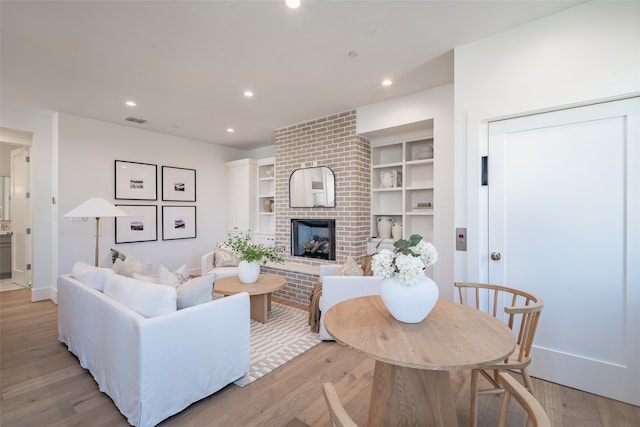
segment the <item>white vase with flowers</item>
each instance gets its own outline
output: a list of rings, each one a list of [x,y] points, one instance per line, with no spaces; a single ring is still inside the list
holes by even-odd
[[[438,288],[435,282],[424,274],[424,270],[435,263],[438,257],[438,253],[432,244],[423,240],[422,236],[414,234],[408,240],[400,239],[395,242],[393,251],[384,249],[373,256],[372,266],[373,274],[386,278],[381,282],[380,295],[384,304],[395,319],[407,323],[418,323],[425,319],[437,302],[439,294]]]
[[[251,242],[251,236],[249,232],[245,232],[237,235],[229,235],[227,240],[224,245],[228,248],[240,254],[241,260],[238,266],[239,280],[243,283],[247,284],[256,282],[260,273],[260,264],[264,265],[268,261],[279,263],[284,263],[283,258],[277,253],[285,249],[277,246],[270,247],[260,244]]]

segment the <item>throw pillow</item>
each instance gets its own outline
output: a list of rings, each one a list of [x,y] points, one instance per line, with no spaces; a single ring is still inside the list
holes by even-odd
[[[177,305],[177,292],[174,287],[144,282],[119,275],[113,275],[105,282],[104,294],[126,305],[143,316],[149,318],[170,313],[176,311]]]
[[[365,276],[372,276],[373,274],[371,265],[372,261],[373,255],[366,255],[363,261],[362,265],[362,269]]]
[[[343,276],[363,276],[363,271],[361,267],[354,261],[352,257],[349,257],[344,265],[340,271],[338,275]]]
[[[119,258],[116,259],[113,266],[113,270],[118,274],[128,277],[133,277],[133,273],[136,272],[142,274],[145,272],[145,268],[134,256],[129,256],[123,261]]]
[[[158,283],[175,287],[179,286],[181,282],[176,275],[163,265],[159,263],[158,270]]]
[[[177,269],[175,273],[181,284],[184,283],[189,280],[189,270],[186,264],[184,264],[179,268]]]
[[[241,260],[240,255],[234,251],[223,247],[219,247],[215,249],[214,258],[215,262],[214,263],[215,267],[233,267],[237,266]]]
[[[191,279],[177,287],[177,308],[181,309],[212,301],[212,296],[214,284],[216,278],[216,274],[212,274],[210,275],[202,276]]]
[[[102,292],[106,281],[109,277],[115,273],[112,269],[96,267],[82,261],[77,261],[72,268],[72,276],[78,280],[92,287],[93,288]]]
[[[101,262],[100,266],[103,267],[108,268],[112,268],[116,260],[116,259],[120,259],[121,261],[125,261],[126,257],[123,253],[114,249],[110,249],[110,252],[105,256]]]
[[[189,278],[188,268],[186,264],[182,266],[175,272],[170,271],[168,268],[161,264],[159,264],[158,269],[158,279],[157,283],[168,285],[176,287],[186,282]]]

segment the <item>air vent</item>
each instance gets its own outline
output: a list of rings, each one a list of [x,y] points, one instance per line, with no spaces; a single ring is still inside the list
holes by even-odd
[[[133,122],[139,124],[143,124],[147,122],[147,120],[145,119],[135,117],[131,116],[124,117],[126,121]]]

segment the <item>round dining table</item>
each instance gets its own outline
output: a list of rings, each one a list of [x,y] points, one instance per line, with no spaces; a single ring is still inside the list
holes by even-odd
[[[513,332],[504,324],[495,318],[483,312],[465,305],[440,300],[422,322],[410,324],[401,322],[392,317],[379,296],[366,296],[343,301],[329,309],[325,316],[325,327],[337,342],[375,359],[375,364],[368,418],[368,426],[457,426],[455,403],[449,375],[450,370],[470,369],[505,359],[514,351],[516,342]]]

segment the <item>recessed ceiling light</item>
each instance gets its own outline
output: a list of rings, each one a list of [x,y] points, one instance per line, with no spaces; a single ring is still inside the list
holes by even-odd
[[[134,107],[136,106],[136,103],[133,101],[129,101],[131,100],[125,102],[125,103],[127,106]]]
[[[236,131],[232,128],[228,128],[225,130],[229,133],[233,133]]]
[[[384,86],[388,86],[392,85],[393,81],[389,79],[385,79],[382,81],[382,85]]]
[[[301,2],[300,0],[285,0],[285,3],[287,7],[294,9],[298,8],[300,6]]]
[[[253,97],[254,95],[255,94],[251,91],[249,90],[245,90],[247,91],[243,91],[245,92],[243,93],[245,97]]]

